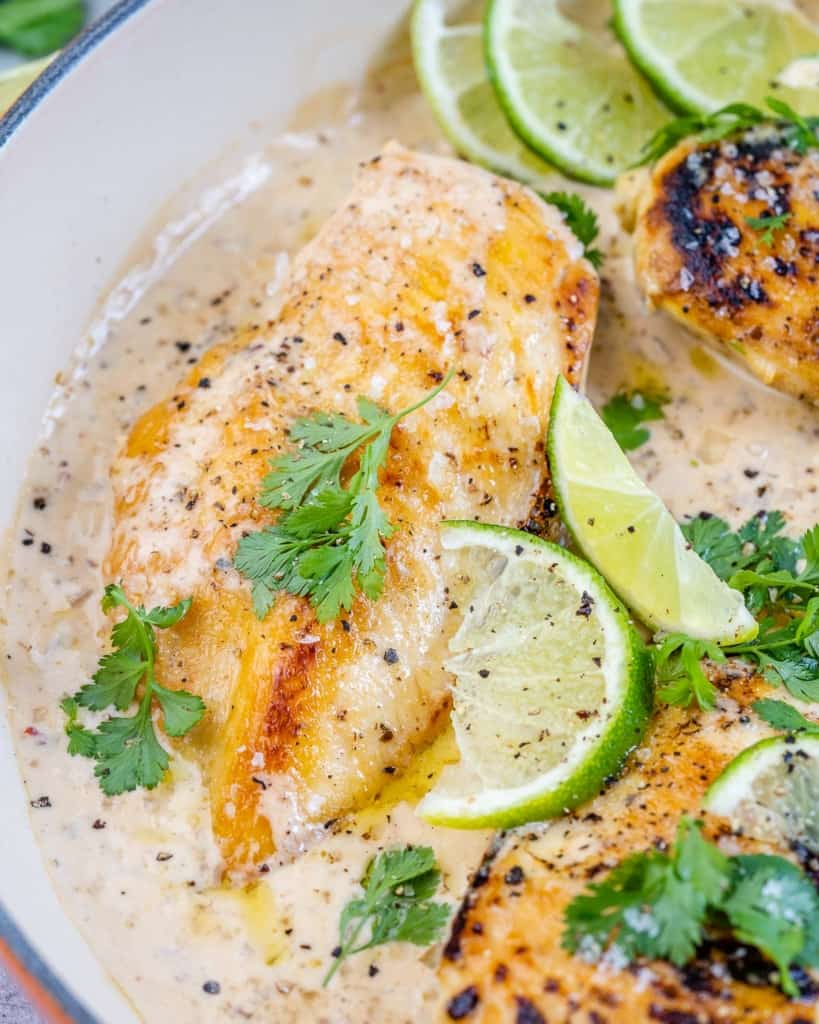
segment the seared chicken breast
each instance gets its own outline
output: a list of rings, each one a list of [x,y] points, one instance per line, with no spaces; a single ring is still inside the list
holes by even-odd
[[[626,965],[613,957],[591,964],[561,948],[565,907],[591,880],[601,881],[609,870],[629,855],[673,842],[681,815],[698,816],[705,789],[730,759],[766,732],[749,708],[768,686],[741,676],[724,680],[718,709],[708,713],[665,706],[658,710],[642,747],[633,754],[627,775],[571,817],[501,836],[476,874],[447,943],[439,971],[443,989],[441,1021],[464,1020],[472,1024],[630,1024],[653,1021],[674,1024],[811,1024],[819,987],[808,974],[794,975],[803,996],[791,1001],[771,981],[774,965],[738,942],[715,942],[700,949],[696,960],[680,969],[659,960]],[[726,852],[771,852],[789,854],[732,834],[722,818],[706,821],[707,837],[720,842]]]
[[[819,402],[819,152],[811,150],[801,156],[785,145],[779,131],[767,127],[734,139],[707,143],[687,140],[666,154],[654,168],[638,199],[634,240],[636,278],[651,303],[670,313],[693,331],[734,355],[765,383],[800,398]]]
[[[457,160],[418,155],[392,144],[364,167],[349,199],[296,258],[282,292],[279,316],[212,350],[165,402],[147,412],[134,427],[114,467],[115,525],[106,574],[121,581],[131,598],[149,605],[193,596],[193,609],[177,628],[158,633],[160,679],[196,692],[207,702],[206,718],[184,743],[200,760],[210,789],[213,826],[229,868],[239,868],[279,849],[299,850],[307,831],[369,801],[447,720],[448,690],[443,665],[449,628],[447,586],[439,567],[438,523],[452,516],[521,525],[531,516],[546,476],[544,449],[549,403],[558,373],[580,386],[594,329],[598,280],[560,214],[530,191]],[[319,625],[307,600],[282,595],[263,622],[253,615],[249,587],[231,566],[239,538],[276,518],[255,502],[270,459],[289,447],[288,431],[295,418],[321,409],[356,416],[355,396],[364,395],[394,412],[426,394],[451,366],[458,373],[443,394],[395,428],[378,495],[397,532],[389,539],[386,590],[377,603],[360,598],[344,619]]]

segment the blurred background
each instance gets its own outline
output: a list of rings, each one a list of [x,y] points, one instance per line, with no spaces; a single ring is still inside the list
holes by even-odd
[[[0,114],[44,67],[48,60],[89,23],[115,4],[116,0],[0,0]],[[6,1023],[0,1013],[0,1024]]]

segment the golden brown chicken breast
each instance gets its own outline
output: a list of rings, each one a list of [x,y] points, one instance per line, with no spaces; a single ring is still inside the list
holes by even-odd
[[[797,980],[803,996],[791,1001],[771,982],[772,965],[758,954],[736,942],[714,943],[699,950],[697,959],[679,970],[667,962],[649,961],[624,966],[613,959],[593,965],[561,948],[564,908],[592,880],[599,880],[627,855],[672,842],[682,814],[698,817],[704,791],[726,763],[763,733],[749,706],[768,687],[759,681],[741,677],[723,681],[724,693],[717,711],[707,713],[664,706],[657,714],[641,749],[633,754],[627,774],[575,816],[512,833],[498,841],[477,873],[447,942],[439,972],[443,988],[442,1021],[464,1020],[472,1024],[724,1024],[812,1024],[819,985],[804,971]],[[707,821],[709,837],[725,844],[727,852],[782,852],[728,833],[722,818]]]
[[[819,151],[810,150],[802,156],[786,146],[775,128],[763,128],[734,139],[708,143],[686,140],[664,156],[654,168],[638,200],[634,246],[636,276],[648,299],[702,336],[728,349],[765,383],[799,397],[819,402]]]
[[[298,850],[308,828],[363,804],[429,740],[448,717],[447,679],[442,669],[449,627],[446,583],[438,566],[437,524],[447,516],[523,524],[531,513],[545,479],[544,441],[550,399],[557,374],[581,383],[595,323],[598,281],[559,213],[528,190],[458,161],[414,154],[392,145],[364,167],[350,198],[294,261],[277,321],[255,327],[210,352],[171,397],[137,422],[114,468],[115,530],[106,573],[122,581],[130,597],[149,604],[194,596],[193,610],[178,628],[158,634],[161,678],[201,694],[209,712],[186,743],[200,757],[210,787],[214,828],[229,868],[263,858],[276,847]],[[358,394],[396,412],[426,394],[451,366],[458,372],[443,394],[395,428],[379,496],[396,531],[389,543],[385,594],[376,603],[359,598],[349,616],[320,626],[307,600],[283,595],[262,622],[252,612],[249,587],[231,565],[241,535],[275,518],[255,502],[270,459],[288,446],[288,430],[295,418],[319,410],[355,415]]]

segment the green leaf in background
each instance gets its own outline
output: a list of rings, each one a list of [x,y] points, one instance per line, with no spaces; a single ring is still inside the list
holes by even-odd
[[[663,406],[669,400],[663,395],[648,395],[638,391],[617,394],[602,407],[601,414],[606,425],[612,433],[623,451],[630,451],[640,447],[650,439],[650,431],[641,424],[664,419]]]
[[[0,0],[0,45],[6,46],[27,57],[40,57],[45,56],[60,48],[82,29],[86,16],[86,6],[84,0]]]

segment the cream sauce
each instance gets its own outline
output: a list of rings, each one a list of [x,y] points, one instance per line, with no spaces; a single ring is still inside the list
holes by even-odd
[[[33,825],[58,893],[112,976],[146,1020],[188,1022],[237,1020],[422,1021],[430,1018],[436,997],[435,952],[394,944],[357,957],[343,967],[329,992],[319,986],[336,939],[339,910],[353,894],[367,858],[386,844],[430,842],[444,870],[444,896],[456,903],[486,844],[488,835],[431,828],[415,816],[411,806],[439,753],[427,754],[419,769],[373,808],[290,863],[271,862],[250,890],[224,890],[207,805],[195,767],[176,756],[169,781],[155,790],[107,800],[92,779],[88,761],[66,756],[60,698],[87,680],[99,655],[101,564],[110,538],[111,504],[108,468],[126,430],[213,344],[244,323],[275,316],[277,289],[291,257],[346,194],[357,164],[393,137],[419,150],[448,151],[420,96],[406,52],[356,94],[343,90],[323,95],[298,115],[291,128],[241,167],[220,165],[184,189],[158,219],[59,382],[22,491],[8,554],[7,665],[13,728],[32,809]],[[703,347],[662,315],[647,313],[632,279],[628,239],[617,227],[611,194],[581,188],[601,214],[604,227],[603,295],[588,384],[592,398],[601,402],[623,387],[662,388],[672,395],[664,421],[652,425],[652,440],[633,455],[638,469],[680,517],[706,508],[737,522],[760,508],[782,508],[795,532],[817,520],[818,430],[817,411],[770,391]]]

